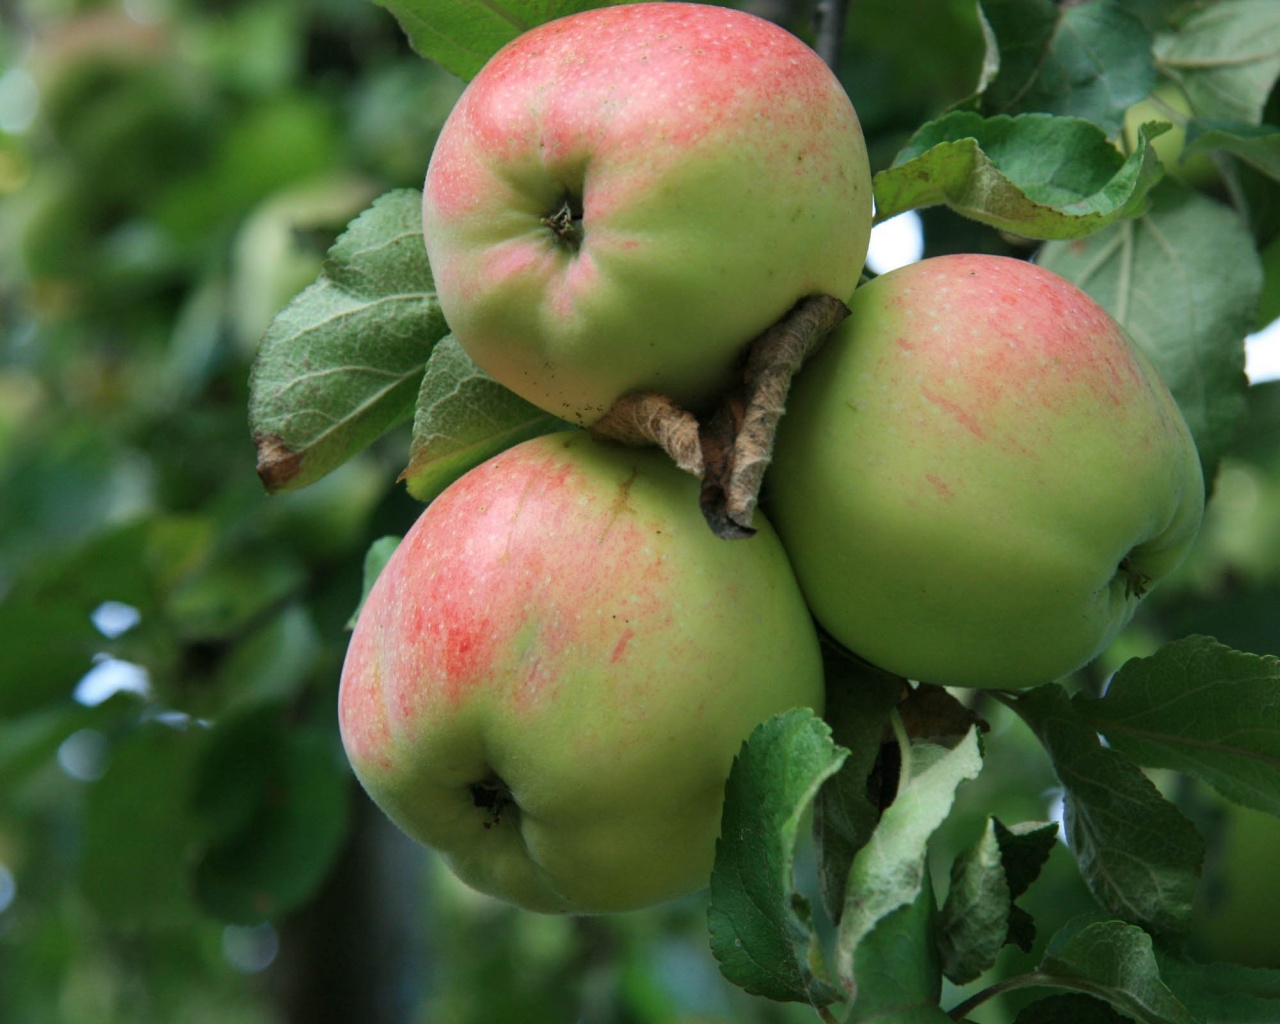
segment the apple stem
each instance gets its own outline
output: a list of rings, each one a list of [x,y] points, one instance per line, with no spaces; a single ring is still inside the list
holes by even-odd
[[[895,798],[905,790],[911,779],[912,767],[911,741],[899,710],[895,707],[892,711],[889,719],[899,750],[900,759],[898,784]]]
[[[557,210],[543,218],[542,223],[552,231],[561,242],[576,252],[581,246],[584,235],[580,205],[573,196],[566,194]]]
[[[637,392],[622,396],[591,429],[593,436],[636,446],[655,444],[666,452],[680,469],[700,478],[705,471],[697,418],[665,396],[655,392]]]
[[[787,314],[752,342],[747,351],[740,384],[726,393],[712,415],[703,422],[665,396],[652,391],[623,395],[590,429],[595,437],[637,446],[656,445],[666,451],[678,467],[701,479],[700,507],[713,533],[724,539],[744,539],[755,533],[752,520],[792,379],[825,338],[850,312],[844,301],[822,294],[801,299]]]
[[[835,327],[851,313],[845,302],[826,295],[805,297],[784,317],[755,341],[749,351],[745,373],[745,402],[740,416],[733,417],[738,427],[727,464],[727,477],[722,481],[728,519],[745,529],[749,529],[765,474],[772,455],[774,440],[794,376]],[[726,406],[734,407],[732,396]]]

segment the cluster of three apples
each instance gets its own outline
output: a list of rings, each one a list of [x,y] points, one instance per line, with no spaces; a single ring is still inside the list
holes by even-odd
[[[858,117],[838,80],[802,41],[761,18],[705,5],[662,3],[605,8],[546,24],[508,45],[470,83],[439,137],[424,187],[424,235],[443,310],[460,344],[496,379],[561,418],[589,427],[626,392],[653,390],[704,413],[731,384],[745,345],[808,294],[849,300],[854,313],[800,376],[764,496],[779,533],[759,514],[750,540],[716,539],[699,514],[698,484],[657,451],[622,448],[574,430],[520,444],[465,475],[426,508],[372,588],[351,640],[339,699],[343,740],[359,780],[388,815],[475,887],[536,911],[590,913],[643,907],[704,885],[709,874],[729,764],[755,723],[793,706],[823,707],[822,665],[814,619],[854,651],[904,676],[957,685],[1025,685],[1065,673],[1098,652],[1143,588],[1186,548],[1203,499],[1194,448],[1169,394],[1107,316],[1063,282],[1019,261],[935,260],[857,288],[871,225],[870,173]],[[1149,542],[1163,551],[1159,565],[1136,553]]]

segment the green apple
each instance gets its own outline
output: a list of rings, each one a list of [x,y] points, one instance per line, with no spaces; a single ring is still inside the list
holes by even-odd
[[[766,482],[768,508],[818,623],[859,656],[903,677],[962,687],[1020,687],[1054,680],[1091,661],[1129,620],[1143,594],[1183,559],[1201,523],[1205,494],[1197,450],[1180,410],[1153,367],[1106,311],[1068,281],[1021,259],[967,254],[924,259],[875,279],[856,291],[851,314],[797,377]]]
[[[852,104],[836,77],[804,42],[765,19],[727,8],[690,3],[642,3],[591,10],[536,27],[499,51],[469,84],[441,130],[426,177],[423,200],[424,240],[444,316],[470,358],[506,386],[556,416],[588,426],[626,392],[653,389],[696,411],[708,405],[730,384],[734,363],[748,343],[806,295],[823,293],[846,301],[857,285],[868,245],[871,216],[870,174],[862,132]]]
[[[1218,172],[1209,151],[1197,151],[1188,155],[1184,153],[1188,122],[1193,116],[1189,101],[1181,89],[1170,81],[1157,86],[1150,95],[1127,109],[1124,117],[1123,134],[1126,152],[1132,152],[1137,146],[1139,129],[1145,122],[1167,122],[1171,127],[1151,143],[1169,176],[1193,185],[1203,185],[1218,179]]]
[[[699,888],[709,881],[727,774],[741,743],[758,723],[793,706],[821,709],[824,686],[816,632],[781,545],[762,516],[751,539],[728,543],[713,536],[700,516],[697,480],[675,468],[663,453],[597,442],[583,431],[547,435],[513,447],[464,475],[429,505],[381,571],[358,617],[343,669],[339,702],[341,734],[352,766],[370,796],[409,836],[442,852],[456,875],[475,888],[535,911],[589,913],[620,911],[650,905]]]

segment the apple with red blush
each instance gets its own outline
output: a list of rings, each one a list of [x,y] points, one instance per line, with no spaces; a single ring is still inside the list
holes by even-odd
[[[1074,284],[1025,260],[977,254],[934,257],[892,271],[857,289],[851,313],[795,379],[766,482],[766,504],[817,621],[847,648],[884,669],[917,680],[964,687],[1021,687],[1055,680],[1091,661],[1129,621],[1146,593],[1181,562],[1197,533],[1204,508],[1204,482],[1196,446],[1179,408],[1154,367],[1111,316]]]
[[[348,758],[368,794],[405,833],[442,853],[455,874],[475,888],[533,911],[586,914],[627,910],[661,902],[699,888],[709,881],[727,776],[742,743],[759,722],[793,707],[823,708],[823,675],[816,632],[779,541],[762,515],[750,540],[727,543],[710,534],[699,512],[698,483],[658,451],[625,448],[577,431],[544,436],[509,449],[459,478],[428,506],[377,577],[354,627],[340,684],[339,721]]]
[[[697,412],[713,405],[733,380],[734,366],[748,344],[805,296],[824,293],[846,301],[858,283],[867,250],[872,215],[870,170],[857,114],[840,82],[810,47],[771,21],[726,7],[665,1],[595,8],[535,27],[500,50],[469,83],[444,125],[430,160],[423,193],[424,238],[442,312],[463,350],[499,382],[549,412],[577,424],[592,425],[624,392],[656,391]]]

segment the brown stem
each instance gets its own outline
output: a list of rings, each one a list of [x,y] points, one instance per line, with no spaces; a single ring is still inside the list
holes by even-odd
[[[594,436],[634,446],[653,444],[663,449],[680,469],[699,477],[703,476],[703,457],[699,435],[699,424],[693,414],[681,408],[666,396],[653,392],[640,392],[622,396],[590,429]]]
[[[750,348],[745,374],[745,405],[728,464],[728,476],[724,483],[727,519],[749,530],[766,469],[771,459],[774,440],[794,376],[827,336],[850,312],[844,302],[827,295],[815,295],[803,299],[781,320],[757,339]]]
[[[700,503],[704,517],[717,537],[740,540],[754,534],[753,517],[763,479],[772,455],[774,439],[793,377],[834,328],[850,314],[844,302],[827,295],[812,295],[801,300],[780,320],[761,335],[748,348],[741,383],[724,395],[714,413],[703,423],[665,396],[651,391],[623,395],[591,429],[594,436],[637,446],[655,444],[668,453],[679,468],[702,479]]]

